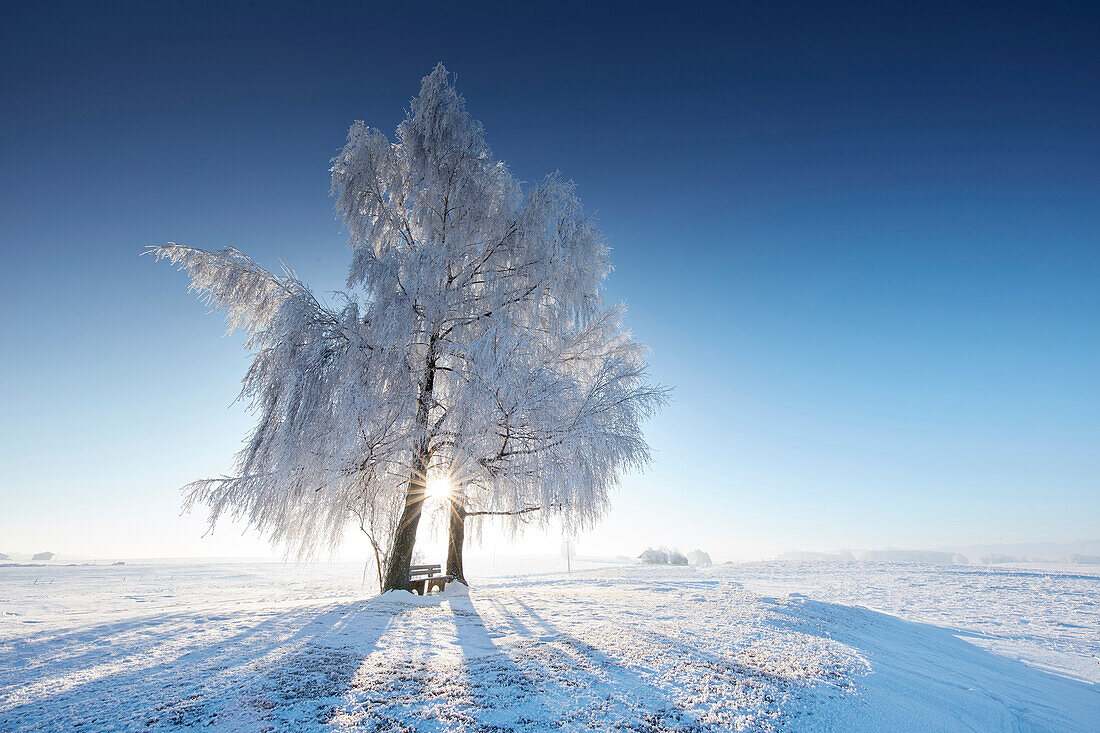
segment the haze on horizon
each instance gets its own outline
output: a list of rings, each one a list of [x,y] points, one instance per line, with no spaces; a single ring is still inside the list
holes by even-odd
[[[297,10],[280,7],[94,7],[47,3],[5,9],[0,59],[26,73],[4,75],[0,181],[0,233],[4,254],[0,517],[0,551],[108,557],[271,556],[266,542],[229,524],[206,537],[202,512],[180,518],[179,486],[226,472],[252,420],[235,398],[248,361],[239,336],[220,338],[225,325],[187,293],[186,277],[139,255],[148,244],[174,240],[209,249],[235,245],[271,269],[284,262],[322,294],[342,287],[348,254],[328,197],[328,163],[356,118],[391,134],[420,78],[443,59],[497,154],[525,181],[555,170],[574,180],[614,248],[606,298],[628,302],[628,325],[652,350],[652,376],[675,390],[672,404],[647,426],[656,455],[651,471],[627,477],[604,524],[579,539],[581,555],[635,555],[650,544],[706,549],[716,559],[767,557],[786,550],[867,549],[1097,539],[1100,509],[1100,57],[1095,50],[1100,11],[1088,3],[944,5],[832,12],[809,3],[741,10],[736,17],[701,8],[671,16],[658,5],[528,8],[431,6],[414,29],[400,9]],[[488,530],[480,552],[557,552],[561,536],[538,532],[515,540]],[[366,559],[367,546],[350,532],[342,558]]]

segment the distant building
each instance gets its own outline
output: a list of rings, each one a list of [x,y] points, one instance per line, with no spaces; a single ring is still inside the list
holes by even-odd
[[[660,549],[648,548],[640,554],[639,558],[643,564],[652,565],[662,565],[670,563],[668,553],[664,548]]]

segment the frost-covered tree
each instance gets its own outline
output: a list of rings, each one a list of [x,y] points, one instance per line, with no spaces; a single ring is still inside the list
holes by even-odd
[[[688,556],[689,564],[693,566],[704,567],[709,567],[713,565],[713,562],[710,556],[707,552],[698,549],[691,552]]]
[[[337,212],[349,231],[352,256],[343,303],[338,309],[322,305],[291,272],[273,276],[236,251],[209,252],[175,244],[152,249],[189,272],[193,286],[209,303],[226,309],[230,326],[247,328],[254,359],[241,391],[259,415],[256,426],[231,476],[191,484],[187,501],[209,505],[211,523],[227,513],[244,519],[300,555],[335,545],[351,518],[356,519],[374,545],[383,590],[405,588],[430,472],[446,472],[459,482],[454,517],[499,512],[518,519],[537,506],[569,523],[586,524],[601,515],[622,470],[646,463],[649,454],[638,423],[661,404],[665,392],[644,382],[643,350],[621,329],[621,309],[603,307],[598,288],[610,268],[609,251],[591,217],[583,211],[572,184],[553,174],[524,191],[502,162],[496,161],[441,64],[424,81],[393,141],[359,121],[351,127],[346,146],[332,163],[332,186]]]

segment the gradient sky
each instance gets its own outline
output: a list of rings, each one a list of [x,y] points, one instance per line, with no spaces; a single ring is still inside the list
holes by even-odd
[[[580,554],[635,554],[651,543],[705,548],[718,558],[767,556],[784,549],[924,547],[978,542],[1093,539],[1100,534],[1100,5],[1090,2],[902,3],[604,4],[416,4],[409,10],[366,3],[185,3],[7,3],[0,12],[0,221],[3,346],[0,431],[0,552],[54,551],[95,556],[258,555],[265,543],[229,525],[202,539],[202,515],[181,517],[178,486],[227,471],[251,420],[235,397],[248,360],[239,337],[222,338],[223,323],[187,294],[185,276],[139,255],[146,245],[173,240],[213,249],[232,244],[273,269],[283,260],[320,293],[341,288],[349,255],[328,196],[328,164],[355,118],[392,133],[421,78],[440,60],[448,65],[494,150],[525,181],[556,170],[573,179],[615,248],[607,297],[627,300],[633,332],[652,348],[652,375],[675,389],[674,402],[647,428],[656,453],[651,471],[628,477],[605,524],[580,539]],[[524,550],[557,549],[553,531],[527,537]]]

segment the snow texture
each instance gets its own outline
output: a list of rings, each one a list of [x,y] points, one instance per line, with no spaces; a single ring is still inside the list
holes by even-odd
[[[1064,659],[1096,653],[1100,574],[974,569],[966,573],[929,566],[775,563],[692,568],[627,566],[564,574],[519,574],[483,580],[473,591],[458,585],[424,599],[401,591],[363,599],[361,566],[195,565],[0,568],[4,614],[0,623],[0,729],[5,730],[210,730],[523,731],[814,731],[1093,730],[1100,717],[1097,665],[1081,680],[1024,662],[1033,646],[1046,647]],[[794,592],[760,597],[748,587],[813,589],[819,600]],[[895,615],[837,601],[875,602]],[[972,642],[997,638],[996,654]]]

